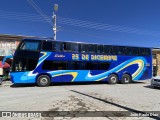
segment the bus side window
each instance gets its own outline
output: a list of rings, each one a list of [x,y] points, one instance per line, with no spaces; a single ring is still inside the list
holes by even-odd
[[[88,52],[91,53],[96,53],[96,45],[88,45]]]
[[[103,53],[103,45],[98,45],[97,48],[97,53]]]
[[[60,46],[62,46],[61,42],[56,42],[52,45],[54,45],[54,50],[58,52],[61,51],[62,51],[62,47]]]
[[[43,43],[42,50],[47,50],[51,51],[52,49],[52,42],[48,41],[44,41]]]
[[[54,70],[52,62],[53,64],[53,61],[51,60],[46,60],[43,62],[42,69],[45,70]]]
[[[139,48],[132,48],[133,54],[134,55],[139,55]],[[140,53],[141,53],[141,52],[140,51]]]
[[[104,45],[104,53],[109,54],[111,54],[111,47],[107,45]]]
[[[130,47],[126,47],[126,53],[125,51],[126,55],[132,55],[132,49]]]
[[[104,62],[100,63],[100,70],[108,70],[110,67],[110,63],[105,62],[103,63]]]
[[[148,56],[146,55],[150,55],[150,49],[144,48],[140,48],[140,51],[141,55]]]
[[[151,52],[149,48],[146,48],[146,54],[147,56],[151,55]]]
[[[61,46],[62,46],[62,51],[66,52],[67,50],[68,52],[67,47],[67,43],[63,42]]]
[[[123,47],[119,47],[118,52],[119,55],[124,55],[125,53],[125,48]]]
[[[119,54],[118,53],[118,47],[116,46],[115,45],[112,49],[112,53],[115,55]]]
[[[70,43],[71,45],[71,51],[74,52],[79,52],[79,44],[75,43]]]
[[[140,55],[145,55],[145,49],[144,48],[140,48]]]
[[[81,44],[81,52],[83,53],[88,52],[88,45],[84,44]]]

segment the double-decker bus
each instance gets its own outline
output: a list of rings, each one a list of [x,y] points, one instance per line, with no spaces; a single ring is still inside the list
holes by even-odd
[[[17,48],[13,57],[13,61],[10,76],[11,74],[11,81],[14,83],[36,83],[40,86],[48,86],[52,83],[57,82],[82,82],[101,81],[105,81],[111,84],[115,84],[118,82],[125,84],[129,83],[133,81],[144,80],[152,78],[152,57],[150,48],[138,47],[125,46],[109,45],[97,44],[74,42],[69,42],[48,40],[34,39],[23,39]]]

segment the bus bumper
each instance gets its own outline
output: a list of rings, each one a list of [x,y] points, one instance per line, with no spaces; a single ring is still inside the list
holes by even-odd
[[[30,72],[11,72],[10,74],[12,83],[35,83],[35,77],[34,76],[30,77],[28,77],[28,73]]]

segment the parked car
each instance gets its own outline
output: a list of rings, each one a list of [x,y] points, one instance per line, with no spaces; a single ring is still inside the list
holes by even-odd
[[[151,81],[151,86],[154,87],[160,87],[160,76],[156,76],[152,78]]]

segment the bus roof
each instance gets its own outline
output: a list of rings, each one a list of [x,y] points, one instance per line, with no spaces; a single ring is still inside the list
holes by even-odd
[[[81,42],[73,41],[69,41],[55,40],[58,42],[66,42],[73,43],[86,44],[91,44],[95,45],[93,44],[98,45],[105,45],[118,46],[123,46],[121,47],[125,46],[132,47],[147,48],[153,48],[151,47],[138,46],[124,45],[110,44],[105,44],[97,43],[93,43]],[[42,41],[54,41],[52,42],[56,41],[52,39],[54,38],[26,38],[22,40],[36,40],[39,41],[37,40]]]

